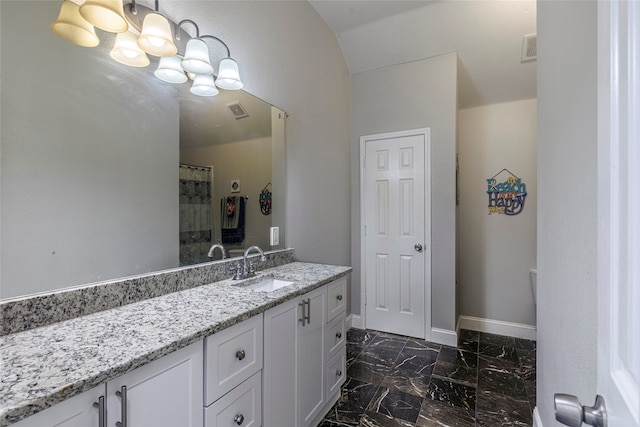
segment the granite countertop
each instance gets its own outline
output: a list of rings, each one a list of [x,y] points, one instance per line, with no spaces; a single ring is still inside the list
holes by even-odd
[[[0,427],[7,426],[64,400],[88,390],[179,349],[347,274],[352,267],[294,262],[258,272],[259,275],[272,275],[277,278],[295,282],[295,284],[269,293],[252,291],[239,285],[247,281],[225,280],[213,283],[34,329],[0,337]]]

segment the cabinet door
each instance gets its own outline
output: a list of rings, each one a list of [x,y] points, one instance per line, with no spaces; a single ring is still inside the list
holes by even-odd
[[[301,316],[300,297],[272,308],[264,313],[264,349],[263,388],[263,427],[274,427],[297,426],[298,400],[296,371],[297,367],[298,339],[297,334],[298,324]]]
[[[123,419],[126,411],[126,427],[173,427],[177,426],[194,427],[202,427],[203,420],[203,342],[200,341],[132,371],[107,383],[108,398],[107,398],[109,426]],[[126,401],[124,406],[122,397],[115,394],[126,390]]]
[[[23,420],[14,424],[15,427],[99,427],[99,413],[98,408],[92,405],[99,402],[100,397],[105,398],[105,386],[102,385],[73,397]]]
[[[304,326],[298,322],[298,357],[297,380],[300,414],[298,426],[309,426],[324,407],[325,398],[324,353],[325,355],[324,332],[326,320],[326,312],[327,288],[324,286],[302,296],[302,302],[307,302],[306,313],[309,320]]]

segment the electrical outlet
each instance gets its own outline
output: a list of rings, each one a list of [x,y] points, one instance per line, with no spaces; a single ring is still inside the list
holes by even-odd
[[[279,245],[279,227],[271,227],[270,230],[270,244],[271,246],[275,246]]]

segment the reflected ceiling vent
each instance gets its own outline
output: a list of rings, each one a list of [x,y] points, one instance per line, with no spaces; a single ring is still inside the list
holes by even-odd
[[[227,104],[227,106],[230,110],[236,119],[239,119],[244,118],[249,116],[245,109],[244,108],[240,103],[241,102],[235,102],[237,103]]]
[[[521,58],[521,62],[525,62],[532,61],[537,59],[537,35],[532,35],[524,36],[523,39]]]

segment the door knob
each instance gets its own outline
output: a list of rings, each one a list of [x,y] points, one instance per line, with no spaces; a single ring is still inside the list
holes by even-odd
[[[422,252],[423,250],[423,246],[420,244],[415,244],[414,249],[418,252]]]
[[[593,407],[582,406],[576,396],[564,394],[554,394],[554,403],[556,420],[563,424],[572,427],[580,427],[583,423],[596,427],[607,427],[607,422],[605,402],[603,396],[597,395],[595,403]]]

